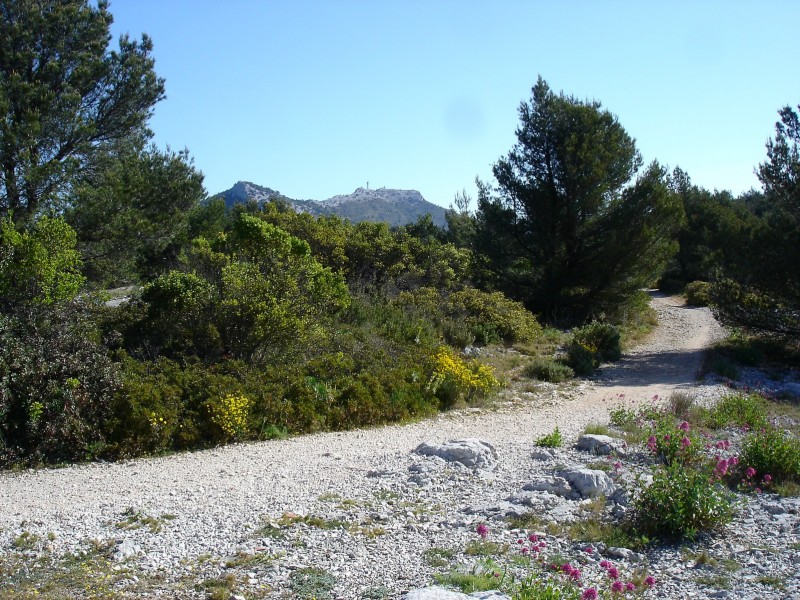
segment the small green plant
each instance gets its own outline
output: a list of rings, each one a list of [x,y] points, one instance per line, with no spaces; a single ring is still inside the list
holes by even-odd
[[[572,368],[565,364],[549,357],[536,357],[524,367],[523,372],[524,376],[542,381],[553,383],[560,383],[573,378],[575,374]]]
[[[483,591],[501,589],[505,579],[506,571],[491,559],[484,559],[476,563],[470,572],[465,572],[454,570],[446,574],[434,574],[435,581],[440,584],[457,588],[467,594]]]
[[[424,551],[423,556],[427,563],[432,567],[442,567],[447,565],[455,555],[454,551],[449,549],[436,547],[432,547]]]
[[[761,575],[756,578],[755,582],[769,586],[779,590],[785,589],[784,578],[780,576],[772,575]]]
[[[611,425],[629,433],[643,429],[643,420],[639,413],[631,409],[621,407],[610,410],[610,423]]]
[[[714,429],[719,429],[730,426],[753,428],[761,428],[767,424],[767,403],[762,396],[753,393],[749,394],[734,393],[725,395],[710,409],[701,411],[699,419],[704,426]]]
[[[539,438],[534,442],[537,447],[555,448],[563,446],[563,438],[557,426],[550,434],[547,434]]]
[[[694,395],[684,391],[675,391],[669,396],[667,410],[675,417],[679,419],[685,420],[689,418],[691,409],[694,405],[696,400]]]
[[[236,576],[230,573],[222,577],[206,579],[200,583],[200,587],[206,591],[209,600],[228,600],[236,590]]]
[[[161,517],[153,517],[145,514],[132,508],[129,508],[123,513],[124,519],[116,523],[116,528],[124,530],[135,530],[143,527],[147,527],[151,533],[156,533],[161,531],[165,522],[176,518],[172,515],[164,515]]]
[[[596,423],[590,423],[585,427],[584,432],[585,434],[598,435],[603,435],[607,436],[611,434],[608,426],[602,424]]]
[[[361,593],[361,600],[381,600],[390,596],[391,594],[391,590],[384,586],[376,586],[378,587],[373,587],[366,590]]]
[[[730,577],[725,574],[705,574],[697,577],[695,580],[698,584],[718,589],[727,590],[732,587]]]
[[[40,536],[23,530],[12,542],[13,547],[18,550],[33,550],[40,541]]]
[[[509,548],[507,544],[503,544],[483,539],[479,540],[473,540],[468,543],[465,549],[465,554],[472,556],[480,556],[487,557],[505,554]]]
[[[331,592],[336,583],[335,577],[323,569],[317,568],[304,568],[296,571],[292,574],[290,585],[292,592],[299,598],[306,600],[321,600],[331,598]]]
[[[761,481],[768,477],[768,484],[800,483],[800,439],[774,427],[769,426],[756,431],[745,440],[739,462],[739,466],[743,469],[754,469],[754,475],[750,479]]]

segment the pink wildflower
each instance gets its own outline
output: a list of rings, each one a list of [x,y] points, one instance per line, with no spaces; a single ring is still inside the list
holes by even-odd
[[[657,448],[657,441],[655,436],[651,435],[648,439],[647,443],[647,447],[651,452],[655,452]]]
[[[589,553],[587,554],[592,554],[594,550],[593,549],[591,546],[586,546],[588,547],[584,548],[584,552]]]
[[[726,459],[720,459],[715,467],[715,471],[718,475],[723,476],[727,474],[729,463]]]
[[[523,554],[528,554],[529,550],[530,549],[526,547],[522,547],[520,551]]]
[[[612,583],[611,590],[615,593],[619,593],[623,592],[624,588],[624,584],[621,581],[617,580]]]
[[[617,580],[619,577],[619,573],[618,568],[614,566],[610,566],[607,570],[608,576],[612,579]]]
[[[580,580],[582,574],[580,570],[577,567],[572,569],[572,570],[569,574],[572,579],[576,581]]]
[[[628,591],[634,591],[636,588],[636,584],[633,582],[627,582],[625,586],[627,592]]]
[[[600,566],[603,568],[608,568],[612,566],[612,563],[609,561],[604,559],[600,562]]]
[[[691,445],[691,442],[689,438],[687,437],[683,437],[680,442],[682,447],[685,448]]]
[[[652,587],[655,585],[656,581],[654,577],[652,576],[647,576],[644,581],[644,585],[648,587]]]
[[[771,475],[769,474],[765,474],[763,478],[764,485],[765,484],[769,484],[772,480],[773,479]]]
[[[545,541],[540,541],[538,544],[538,545],[540,548],[544,548],[547,547],[547,542]]]
[[[480,523],[476,528],[476,532],[480,537],[485,539],[488,535],[489,531],[489,529],[487,525],[483,523]]]
[[[615,470],[619,471],[620,469],[621,471],[622,466],[621,462],[615,462],[613,466]]]
[[[659,396],[660,395],[657,394],[653,395],[652,399],[653,401],[657,401],[659,400]]]
[[[587,588],[581,596],[582,600],[596,600],[598,597],[598,591],[594,588]]]
[[[534,543],[538,541],[538,537],[537,535],[532,533],[528,536],[528,540],[532,543]]]
[[[734,456],[729,459],[729,464],[733,466],[737,466],[739,464],[739,460],[738,456]]]
[[[690,429],[690,424],[686,421],[684,421],[680,423],[679,428],[681,431],[688,432]]]
[[[750,479],[754,477],[756,473],[756,470],[752,467],[748,467],[745,472],[746,479]]]

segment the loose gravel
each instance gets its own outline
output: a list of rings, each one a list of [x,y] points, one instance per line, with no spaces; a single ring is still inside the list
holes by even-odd
[[[430,557],[440,551],[468,564],[463,548],[475,538],[475,525],[489,521],[495,534],[511,539],[520,533],[503,530],[490,508],[514,494],[545,466],[531,456],[533,440],[558,428],[571,444],[589,423],[608,423],[610,409],[659,403],[677,389],[685,389],[710,402],[726,391],[723,384],[696,380],[705,348],[725,334],[707,309],[686,307],[678,298],[654,295],[653,301],[660,323],[651,338],[592,380],[560,386],[514,382],[493,406],[452,412],[418,423],[228,446],[212,450],[110,464],[100,463],[0,474],[0,553],[13,551],[20,534],[28,533],[43,541],[30,551],[56,555],[85,551],[92,539],[110,546],[118,563],[130,571],[131,590],[141,574],[157,573],[172,597],[204,597],[204,592],[189,588],[177,593],[171,582],[222,577],[237,564],[251,563],[238,585],[246,597],[291,597],[292,576],[308,566],[322,569],[335,577],[334,598],[397,597],[408,590],[432,584],[434,573],[448,571],[453,565],[436,566]],[[645,564],[660,583],[652,593],[656,597],[800,598],[800,525],[798,501],[765,495],[747,497],[739,517],[722,533],[697,547],[741,567],[714,578],[676,546],[648,553]],[[498,453],[496,468],[474,470],[413,453],[418,444],[476,437],[490,443]],[[576,550],[569,541],[552,538],[551,547],[566,554]],[[575,450],[564,450],[560,460],[575,462],[588,460]]]

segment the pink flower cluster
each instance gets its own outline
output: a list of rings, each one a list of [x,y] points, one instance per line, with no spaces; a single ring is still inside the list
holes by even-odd
[[[579,583],[581,576],[581,572],[579,568],[573,566],[569,563],[565,563],[561,565],[560,570],[571,579]]]
[[[476,528],[476,532],[482,539],[486,539],[488,535],[489,531],[489,529],[487,525],[483,523],[479,523]]]
[[[547,547],[547,542],[539,539],[537,535],[532,533],[528,535],[527,540],[530,544],[527,546],[523,546],[520,550],[521,553],[526,555],[530,553],[531,555],[539,553]],[[525,543],[525,539],[518,539],[517,542],[520,546]]]
[[[614,594],[619,594],[630,591],[635,591],[637,587],[633,581],[623,582],[620,578],[619,570],[614,564],[607,560],[600,561],[600,566],[605,569],[608,576],[612,581],[611,590]],[[643,587],[651,587],[655,585],[655,578],[649,575],[643,582]],[[597,593],[595,589],[595,596],[587,596],[590,598],[597,598]],[[584,591],[583,598],[587,598]]]

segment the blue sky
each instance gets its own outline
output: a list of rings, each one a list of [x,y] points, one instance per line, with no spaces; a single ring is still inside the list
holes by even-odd
[[[364,186],[419,190],[430,201],[447,207],[462,188],[474,197],[476,176],[491,182],[491,165],[514,145],[519,107],[540,74],[553,89],[583,99],[599,100],[634,137],[645,160],[683,168],[696,184],[737,194],[759,185],[753,169],[765,158],[765,142],[773,135],[779,107],[800,104],[800,35],[800,1],[610,1],[516,2],[337,0],[112,0],[110,9],[115,19],[111,33],[139,37],[144,31],[153,38],[157,73],[166,79],[167,99],[158,105],[151,123],[157,145],[190,150],[211,194],[225,190],[238,180],[252,181],[297,199],[323,199]]]

